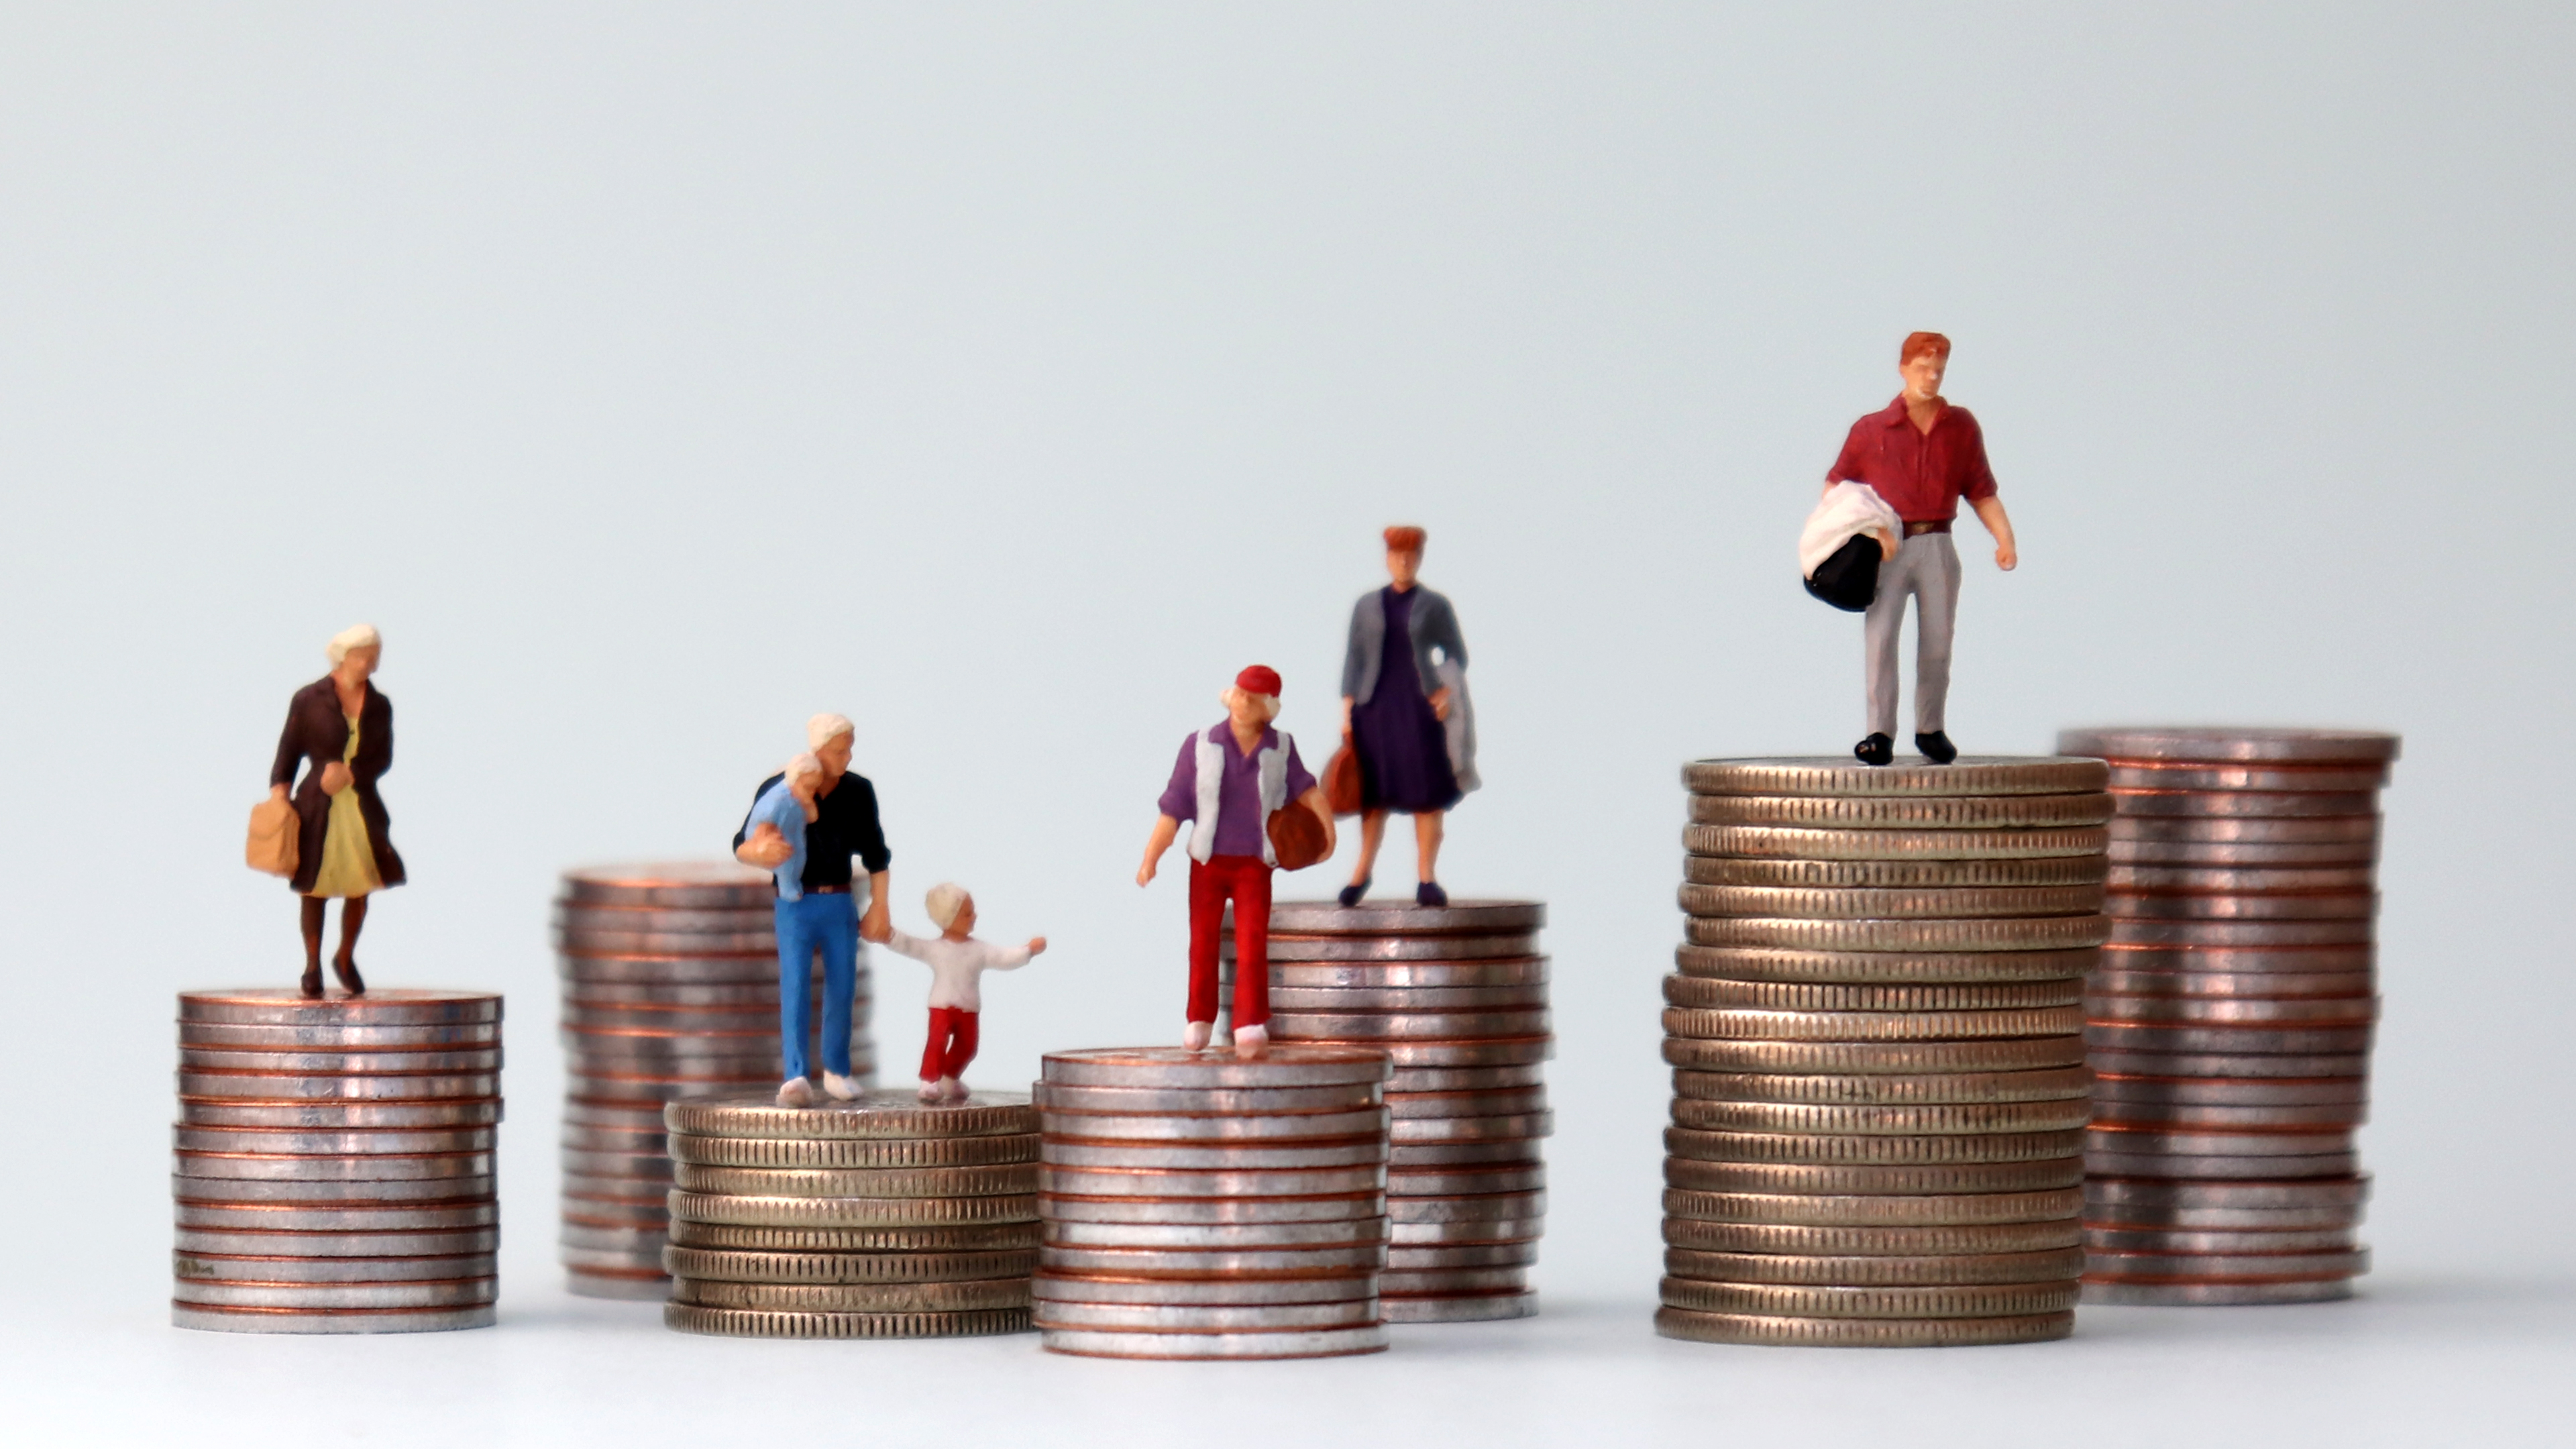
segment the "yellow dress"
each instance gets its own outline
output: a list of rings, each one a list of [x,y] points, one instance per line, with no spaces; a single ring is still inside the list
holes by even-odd
[[[364,896],[382,888],[355,783],[330,799],[321,863],[308,896],[319,898]],[[342,763],[353,761],[360,745],[358,718],[345,716],[350,729]]]

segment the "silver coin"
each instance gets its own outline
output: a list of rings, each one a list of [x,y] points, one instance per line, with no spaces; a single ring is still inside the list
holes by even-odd
[[[2087,1161],[2078,1157],[1996,1163],[1950,1163],[1919,1165],[1790,1164],[1766,1162],[1725,1162],[1666,1157],[1662,1170],[1668,1187],[1703,1192],[1829,1195],[1953,1195],[2039,1191],[2077,1186],[2083,1180]]]
[[[2080,1302],[2095,1305],[2164,1306],[2229,1306],[2323,1302],[2350,1298],[2355,1290],[2350,1277],[2308,1281],[2261,1283],[2103,1283],[2086,1280]]]
[[[2127,1154],[2087,1151],[2086,1171],[2099,1175],[2142,1178],[2223,1179],[2343,1178],[2354,1173],[2360,1164],[2356,1152],[2333,1152],[2296,1156],[2254,1156]]]
[[[1914,986],[2054,982],[2080,979],[2103,959],[2099,947],[2060,951],[2013,951],[1960,953],[1807,951],[1684,944],[1676,949],[1676,964],[1684,976],[1756,982],[1869,984]]]
[[[667,1243],[667,1228],[598,1228],[569,1224],[558,1229],[557,1242],[561,1247],[590,1251],[630,1253],[640,1256],[659,1253]]]
[[[407,1154],[488,1151],[497,1141],[497,1127],[469,1127],[422,1129],[369,1128],[292,1130],[263,1128],[173,1125],[173,1147],[198,1152],[321,1155]]]
[[[1288,962],[1272,959],[1269,979],[1274,993],[1285,990],[1483,990],[1542,987],[1550,980],[1549,957],[1531,956],[1461,961],[1429,960],[1378,962]],[[1229,961],[1225,974],[1232,974]]]
[[[674,1276],[670,1300],[712,1308],[807,1312],[876,1313],[937,1313],[1024,1308],[1030,1303],[1027,1277],[920,1283],[875,1282],[778,1284],[716,1280],[699,1281]]]
[[[1745,1313],[1867,1319],[1986,1318],[2071,1311],[2079,1292],[2074,1282],[1916,1287],[1868,1287],[1758,1283],[1726,1283],[1666,1276],[1659,1287],[1666,1307],[1706,1313]]]
[[[2376,1021],[2379,1003],[2375,997],[2236,998],[2091,994],[2084,999],[2088,1019],[2099,1022],[2197,1024],[2219,1026],[2359,1027]]]
[[[358,998],[334,992],[320,998],[306,998],[296,987],[257,987],[253,988],[181,991],[177,997],[179,1019],[186,1021],[289,1025],[414,1025],[459,1022],[499,1022],[504,998],[497,993],[426,988],[377,988]]]
[[[1386,1170],[1381,1166],[1249,1171],[1118,1168],[1076,1168],[1041,1165],[1037,1176],[1040,1190],[1056,1195],[1154,1198],[1316,1196],[1382,1190],[1386,1185]]]
[[[770,930],[723,932],[619,931],[558,925],[549,934],[554,947],[560,954],[617,955],[719,956],[732,957],[774,952],[776,939]]]
[[[1521,1266],[1477,1268],[1455,1268],[1409,1271],[1390,1270],[1379,1274],[1380,1294],[1391,1296],[1409,1296],[1527,1292],[1528,1268]]]
[[[1272,1035],[1279,1041],[1316,1040],[1359,1042],[1381,1039],[1455,1041],[1464,1039],[1530,1037],[1550,1031],[1550,1013],[1542,1009],[1463,1012],[1427,1011],[1375,1012],[1356,1014],[1326,1014],[1275,1010],[1268,1024]]]
[[[206,1070],[178,1072],[178,1094],[187,1099],[222,1099],[270,1102],[484,1100],[499,1096],[498,1073],[351,1076]]]
[[[1733,1073],[1918,1075],[1940,1073],[1997,1073],[2082,1065],[2086,1057],[2082,1037],[2069,1036],[1948,1042],[1794,1042],[1666,1038],[1663,1059],[1673,1066],[1699,1071]]]
[[[2214,972],[2105,969],[2088,978],[2088,989],[2106,995],[2153,996],[2204,998],[2250,997],[2279,999],[2307,997],[2369,997],[2376,994],[2375,971],[2303,972]]]
[[[490,1227],[457,1231],[379,1232],[279,1231],[179,1229],[174,1234],[174,1249],[187,1253],[269,1257],[441,1257],[496,1252],[498,1229]]]
[[[1040,1082],[1034,1086],[1034,1100],[1039,1109],[1064,1113],[1095,1113],[1111,1117],[1144,1117],[1160,1113],[1180,1113],[1255,1116],[1362,1111],[1379,1105],[1381,1088],[1373,1081],[1321,1087],[1230,1090],[1188,1089],[1146,1089],[1066,1086]]]
[[[1933,797],[1908,795],[1845,797],[1816,796],[1696,795],[1689,797],[1689,821],[1701,825],[1852,831],[1857,830],[1986,832],[2004,830],[2061,830],[2101,825],[2113,817],[2113,797],[2098,791],[2046,794]]]
[[[178,1024],[178,1040],[181,1046],[300,1052],[334,1052],[356,1049],[380,1051],[445,1050],[497,1047],[501,1041],[500,1022],[409,1025],[261,1024],[199,1022],[182,1019]]]
[[[2375,864],[2379,854],[2376,838],[2350,842],[2304,843],[2114,840],[2107,845],[2107,859],[2116,866],[2196,867],[2367,867]]]
[[[215,1230],[367,1232],[447,1231],[496,1225],[499,1219],[497,1201],[434,1204],[400,1203],[378,1206],[287,1202],[208,1203],[185,1201],[174,1202],[174,1222],[178,1227]]]
[[[2223,1080],[2120,1076],[2106,1073],[2097,1077],[2093,1096],[2097,1105],[2111,1101],[2198,1106],[2278,1107],[2358,1105],[2367,1099],[2367,1078]]]
[[[1046,1220],[1042,1241],[1049,1247],[1141,1249],[1242,1252],[1302,1248],[1340,1248],[1383,1244],[1388,1237],[1383,1217],[1324,1222],[1193,1224],[1106,1223]]]
[[[776,918],[774,904],[706,906],[646,905],[557,900],[550,911],[550,924],[562,929],[622,933],[719,933],[742,934],[772,932]]]
[[[1239,1333],[1193,1332],[1135,1332],[1056,1328],[1042,1330],[1042,1346],[1051,1352],[1088,1357],[1167,1360],[1262,1360],[1343,1356],[1380,1352],[1389,1345],[1384,1327],[1353,1328]]]
[[[457,1280],[420,1280],[380,1283],[252,1283],[181,1280],[174,1287],[173,1303],[194,1307],[366,1311],[451,1308],[494,1303],[499,1295],[497,1275]]]
[[[1985,1318],[1964,1317],[1923,1319],[1802,1317],[1781,1315],[1703,1312],[1666,1306],[1659,1308],[1654,1321],[1659,1336],[1697,1342],[1810,1347],[1944,1347],[2034,1342],[2066,1338],[2073,1333],[2075,1315],[2071,1311]]]
[[[2144,923],[2117,923],[2098,915],[2004,919],[1936,920],[1809,920],[1789,918],[1688,918],[1684,930],[1691,945],[1829,952],[1959,953],[2069,950],[2101,945],[2112,937],[2116,926],[2153,929]]]
[[[1383,1266],[1387,1249],[1382,1242],[1340,1247],[1304,1247],[1268,1250],[1189,1250],[1044,1246],[1040,1251],[1040,1267],[1049,1273],[1136,1277],[1176,1276],[1197,1279],[1219,1279],[1251,1275],[1373,1271]]]
[[[2106,825],[2013,829],[1815,828],[1787,825],[1700,823],[1684,828],[1685,849],[1695,855],[1764,859],[1920,861],[2033,859],[2052,857],[2099,857],[2111,838]]]
[[[177,1280],[206,1283],[310,1284],[333,1283],[383,1283],[488,1278],[497,1275],[497,1256],[489,1253],[397,1258],[321,1258],[269,1257],[173,1252],[173,1274]]]
[[[559,1165],[565,1173],[591,1177],[620,1178],[640,1183],[648,1181],[666,1188],[673,1179],[673,1167],[668,1157],[661,1153],[611,1153],[567,1149],[559,1153]]]
[[[950,1138],[1032,1134],[1039,1128],[1038,1112],[1025,1094],[977,1091],[961,1102],[925,1106],[908,1090],[895,1088],[875,1090],[853,1101],[839,1102],[820,1094],[811,1108],[782,1107],[766,1094],[675,1102],[665,1109],[666,1124],[673,1133],[709,1137],[805,1141]]]
[[[1051,1167],[1074,1169],[1204,1169],[1234,1172],[1262,1172],[1297,1169],[1361,1167],[1386,1163],[1387,1145],[1383,1136],[1355,1142],[1275,1144],[1266,1142],[1184,1143],[1074,1143],[1049,1139],[1041,1149],[1040,1160]]]
[[[208,1332],[342,1334],[445,1331],[487,1327],[497,1321],[497,1309],[491,1305],[457,1308],[413,1310],[291,1310],[197,1306],[173,1302],[171,1317],[173,1326]]]
[[[2350,1151],[2353,1146],[2353,1134],[2347,1129],[2230,1132],[2226,1131],[2169,1132],[2112,1125],[2096,1125],[2084,1135],[2087,1149],[2122,1154],[2181,1156],[2312,1156],[2320,1153]]]
[[[2085,1029],[2085,1014],[2079,1006],[2065,1006],[2019,1010],[1854,1012],[1772,1011],[1668,1007],[1661,1014],[1666,1033],[1679,1038],[1776,1042],[1948,1042],[1987,1038],[2022,1038],[2069,1035]]]
[[[677,1220],[670,1225],[669,1240],[674,1247],[761,1253],[805,1253],[824,1254],[1033,1252],[1040,1239],[1040,1223],[1032,1221],[962,1225],[931,1225],[824,1228],[790,1228],[713,1224]]]
[[[1392,1119],[1398,1122],[1432,1119],[1505,1115],[1544,1111],[1548,1108],[1545,1087],[1538,1085],[1478,1090],[1388,1093],[1384,1100]]]
[[[2288,895],[2113,895],[2105,907],[2107,915],[2133,920],[2218,921],[2367,920],[2377,913],[2378,899],[2374,892]]]
[[[1255,1306],[1279,1304],[1371,1302],[1377,1293],[1375,1272],[1338,1276],[1253,1279],[1152,1279],[1058,1273],[1041,1268],[1032,1281],[1033,1298],[1041,1304],[1121,1304],[1170,1307],[1201,1306]]]
[[[2367,1120],[2367,1104],[2358,1101],[2306,1106],[2218,1106],[2098,1099],[2094,1104],[2094,1122],[2107,1126],[2128,1126],[2168,1131],[2231,1129],[2357,1127]]]
[[[778,1031],[779,1011],[774,1001],[765,1005],[750,1005],[736,1009],[564,1004],[558,1013],[561,1026],[591,1030],[633,1028],[678,1035],[710,1033],[720,1036],[749,1032],[765,1033],[774,1040]]]
[[[750,983],[677,984],[567,980],[561,1007],[562,1011],[651,1010],[763,1013],[775,1016],[779,995],[774,975]]]
[[[1327,1303],[1258,1305],[1127,1305],[1049,1302],[1037,1310],[1034,1321],[1040,1329],[1105,1330],[1158,1333],[1264,1333],[1295,1330],[1373,1327],[1381,1322],[1378,1303],[1374,1299]]]
[[[1390,1247],[1386,1266],[1389,1271],[1432,1271],[1445,1269],[1528,1266],[1538,1261],[1539,1245],[1534,1239],[1515,1243],[1477,1243],[1433,1247],[1429,1246]]]
[[[684,907],[767,906],[776,896],[770,873],[729,860],[627,863],[582,867],[563,872],[561,882],[566,900],[618,905],[662,905]]]
[[[2135,1052],[2295,1055],[2321,1055],[2367,1052],[2374,1034],[2370,1027],[2268,1026],[2205,1023],[2193,1025],[2087,1021],[2082,1032],[2089,1046]]]
[[[1860,1135],[1950,1135],[2003,1133],[2062,1132],[2082,1128],[2092,1117],[2087,1100],[2079,1097],[2031,1101],[1961,1104],[1895,1105],[1838,1105],[1708,1100],[1676,1097],[1671,1108],[1673,1122],[1680,1128],[1737,1132]]]
[[[1462,936],[1269,936],[1266,949],[1267,960],[1274,968],[1284,964],[1454,964],[1501,960],[1525,960],[1540,957],[1540,938],[1536,932]],[[1221,947],[1221,959],[1230,961],[1232,949],[1230,944]]]
[[[2124,813],[2108,827],[2110,842],[2143,842],[2242,845],[2361,845],[2377,841],[2380,818],[2367,807],[2342,814],[2285,817],[2267,816],[2149,816]]]
[[[1388,1160],[1390,1168],[1456,1167],[1540,1161],[1540,1141],[1536,1138],[1451,1143],[1397,1143],[1390,1146]]]
[[[2165,1053],[2103,1048],[2093,1049],[2088,1055],[2096,1072],[2135,1077],[2324,1079],[2366,1077],[2370,1059],[2366,1053],[2294,1054],[2246,1053]]]
[[[1042,1117],[1049,1137],[1090,1141],[1156,1142],[1173,1144],[1233,1142],[1251,1145],[1281,1139],[1292,1140],[1376,1137],[1384,1133],[1390,1118],[1386,1108],[1374,1104],[1357,1110],[1266,1114],[1169,1113],[1158,1115],[1129,1115],[1049,1110]]]
[[[337,1050],[305,1052],[205,1047],[181,1047],[178,1060],[183,1071],[212,1069],[283,1074],[398,1075],[427,1075],[498,1071],[502,1054],[498,1048],[411,1051]]]
[[[1684,859],[1684,880],[1692,885],[1820,889],[1925,890],[2100,886],[2110,872],[2106,862],[2097,855],[1991,860],[1807,860],[1788,858],[1750,858],[1691,854]]]
[[[1687,1008],[1811,1012],[1972,1012],[2029,1009],[2075,1005],[2082,1001],[2083,984],[2075,979],[1966,985],[1887,985],[1750,981],[1672,974],[1662,978],[1663,996],[1670,1005]]]
[[[2354,1230],[2350,1225],[2330,1228],[2291,1231],[2112,1229],[2087,1228],[2083,1234],[2086,1247],[2101,1250],[2196,1254],[2230,1254],[2313,1251],[2344,1251],[2353,1248]]]
[[[1847,757],[1783,757],[1695,760],[1681,767],[1685,788],[1696,794],[1849,797],[1929,797],[2043,795],[2098,791],[2104,786],[2109,770],[2098,758],[1963,756],[1948,764],[1907,763],[1876,767],[1859,764]]]
[[[1389,1141],[1399,1145],[1511,1141],[1542,1138],[1553,1134],[1554,1115],[1550,1110],[1474,1117],[1414,1118],[1400,1120],[1390,1126]]]
[[[952,1200],[1033,1193],[1041,1170],[1029,1163],[982,1166],[878,1169],[793,1169],[724,1167],[682,1162],[674,1164],[673,1181],[678,1192],[737,1196],[833,1199],[933,1199]]]
[[[664,1268],[681,1281],[809,1285],[902,1284],[1014,1281],[1020,1302],[1026,1302],[1028,1277],[1037,1264],[1035,1251],[960,1253],[779,1253],[670,1248],[663,1252]],[[684,1291],[678,1294],[682,1301],[712,1302]]]
[[[2113,788],[2190,791],[2281,791],[2372,792],[2387,784],[2389,769],[2382,763],[2323,763],[2254,765],[2135,760],[2110,763],[2108,785]]]
[[[581,994],[604,985],[764,987],[775,993],[780,969],[773,950],[757,950],[696,956],[607,951],[559,951],[556,972],[565,981],[567,994]]]
[[[566,1084],[569,1095],[592,1105],[644,1107],[675,1101],[739,1095],[749,1088],[763,1086],[775,1092],[779,1073],[775,1065],[767,1070],[732,1069],[690,1073],[648,1073],[585,1069],[582,1063],[574,1062],[567,1065]]]
[[[1537,1295],[1531,1291],[1511,1293],[1387,1297],[1381,1300],[1381,1309],[1388,1324],[1411,1324],[1500,1321],[1532,1317],[1537,1313]]]
[[[1554,1057],[1554,1038],[1549,1035],[1461,1040],[1420,1040],[1386,1039],[1357,1043],[1334,1043],[1330,1045],[1383,1050],[1396,1074],[1422,1069],[1466,1070],[1479,1068],[1534,1065]],[[1329,1045],[1319,1041],[1299,1045]]]
[[[494,1196],[494,1179],[488,1176],[459,1178],[447,1177],[405,1181],[277,1180],[172,1176],[173,1199],[188,1201],[250,1203],[344,1202],[354,1198],[388,1207],[396,1203],[489,1200]]]
[[[667,1155],[667,1136],[657,1119],[649,1129],[626,1129],[591,1126],[567,1121],[561,1130],[559,1145],[581,1151],[639,1153],[655,1156]]]
[[[2362,1223],[2367,1210],[2359,1204],[2276,1209],[2252,1208],[2190,1207],[2087,1203],[2084,1222],[2087,1230],[2188,1231],[2215,1231],[2271,1234],[2310,1231],[2348,1231]]]
[[[665,1275],[636,1272],[597,1272],[570,1268],[566,1274],[566,1291],[572,1295],[597,1299],[658,1302],[666,1302],[669,1281]]]
[[[2235,947],[2242,946],[2358,945],[2371,942],[2373,922],[2366,920],[2276,921],[2174,921],[2107,918],[2112,943],[2152,946],[2191,945]]]
[[[1393,901],[1365,901],[1351,908],[1334,901],[1273,901],[1269,921],[1270,931],[1283,935],[1382,936],[1393,935],[1481,935],[1534,932],[1545,927],[1546,907],[1540,902],[1457,900],[1444,906],[1428,907]]]
[[[1345,1015],[1375,1012],[1421,1013],[1440,1012],[1534,1012],[1543,1019],[1549,993],[1544,985],[1526,986],[1445,988],[1413,987],[1377,989],[1323,989],[1274,986],[1269,991],[1269,1003],[1274,1013],[1302,1015]]]
[[[1384,1090],[1389,1099],[1404,1094],[1471,1092],[1537,1087],[1544,1083],[1544,1066],[1532,1064],[1469,1068],[1399,1067],[1387,1080]]]
[[[1943,1072],[1921,1075],[1893,1074],[1797,1074],[1761,1072],[1674,1071],[1672,1079],[1676,1097],[1716,1101],[1782,1102],[1830,1106],[1919,1106],[2079,1100],[2087,1096],[2091,1075],[2081,1064],[2044,1069],[1985,1072]]]
[[[668,1151],[675,1160],[709,1166],[775,1168],[884,1169],[1001,1165],[1037,1161],[1038,1141],[1034,1134],[1016,1134],[917,1139],[831,1139],[821,1140],[763,1139],[671,1134]]]
[[[1190,1225],[1331,1222],[1385,1218],[1389,1212],[1384,1190],[1373,1188],[1366,1191],[1295,1196],[1190,1198],[1181,1197],[1041,1195],[1040,1204],[1049,1223],[1161,1224]]]
[[[1389,1223],[1390,1252],[1413,1247],[1450,1247],[1534,1242],[1545,1228],[1543,1217],[1448,1221]]]
[[[1993,1285],[2072,1281],[2083,1274],[2087,1255],[2081,1246],[2019,1253],[1911,1255],[1805,1255],[1727,1252],[1672,1247],[1665,1254],[1665,1272],[1672,1277],[1723,1282],[1848,1287],[1924,1287],[1954,1285]]]
[[[2084,1276],[2096,1282],[2126,1282],[2172,1280],[2203,1281],[2271,1281],[2348,1277],[2369,1272],[2369,1249],[2356,1248],[2270,1253],[2186,1254],[2097,1249],[2088,1251]]]
[[[302,1155],[181,1150],[173,1153],[173,1173],[185,1177],[354,1182],[491,1177],[494,1157],[489,1151],[416,1154]]]
[[[1910,1194],[1721,1191],[1668,1188],[1662,1196],[1666,1217],[1745,1223],[1845,1227],[1927,1227],[2074,1220],[2084,1203],[2081,1188],[2068,1187],[2033,1191],[1973,1192]]]
[[[1724,1253],[1854,1257],[2019,1254],[2076,1248],[2084,1239],[2075,1219],[1931,1226],[1824,1226],[1742,1222],[1720,1222],[1678,1217],[1664,1219],[1664,1242],[1673,1247]]]
[[[958,1225],[1035,1220],[1039,1214],[1035,1195],[994,1194],[970,1196],[898,1198],[723,1194],[674,1189],[667,1202],[674,1219],[759,1227],[819,1228]]]
[[[180,1098],[180,1125],[278,1130],[433,1129],[491,1126],[501,1121],[502,1101],[498,1097],[420,1101],[310,1101],[260,1102],[241,1099]]]
[[[1310,1045],[1275,1045],[1262,1060],[1241,1061],[1228,1054],[1172,1048],[1130,1048],[1048,1053],[1042,1058],[1042,1080],[1050,1084],[1166,1089],[1188,1087],[1235,1089],[1321,1086],[1357,1082],[1383,1082],[1390,1068],[1385,1054],[1374,1050]]]
[[[2377,809],[2376,792],[2236,791],[2148,790],[2114,788],[2110,792],[2122,819],[2249,819],[2272,820],[2367,816]]]
[[[2120,864],[2109,867],[2107,883],[2109,890],[2123,894],[2160,893],[2267,895],[2319,892],[2368,892],[2373,889],[2376,871],[2365,864],[2298,868],[2237,868]]]
[[[568,1049],[594,1058],[621,1058],[656,1061],[677,1057],[775,1057],[780,1043],[775,1021],[760,1026],[719,1031],[700,1029],[679,1030],[650,1027],[558,1027],[558,1041]]]
[[[1390,1168],[1387,1174],[1387,1191],[1391,1200],[1402,1197],[1491,1196],[1541,1190],[1546,1186],[1546,1171],[1543,1165],[1534,1161],[1517,1165],[1417,1168]]]
[[[1030,1324],[1027,1308],[879,1313],[722,1308],[669,1301],[663,1308],[665,1326],[677,1331],[719,1336],[822,1339],[885,1339],[981,1336],[1028,1331]]]
[[[1687,915],[1716,918],[1743,917],[1830,919],[2018,918],[2093,914],[2104,910],[2105,892],[2100,885],[1993,888],[1879,889],[1684,884],[1678,888],[1677,903]]]
[[[585,1175],[567,1171],[559,1175],[560,1192],[569,1211],[576,1200],[588,1211],[611,1205],[634,1210],[644,1210],[647,1223],[660,1221],[659,1214],[667,1203],[669,1183],[663,1180],[649,1180],[625,1176]]]
[[[1420,1241],[1405,1234],[1406,1225],[1486,1223],[1509,1223],[1516,1225],[1545,1216],[1547,1196],[1542,1189],[1471,1195],[1388,1197],[1384,1208],[1395,1242]]]
[[[2389,762],[2398,758],[2400,737],[2389,733],[2333,729],[2143,726],[2135,727],[2092,727],[2059,731],[2059,752],[2127,761],[2256,762]]]

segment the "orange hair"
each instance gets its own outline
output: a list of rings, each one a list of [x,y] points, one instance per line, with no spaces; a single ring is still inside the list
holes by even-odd
[[[1411,526],[1390,526],[1384,532],[1384,539],[1388,552],[1419,553],[1423,551],[1427,536],[1423,528]]]
[[[1917,331],[1907,335],[1902,345],[1900,355],[1900,367],[1910,363],[1916,356],[1926,353],[1936,354],[1945,364],[1951,353],[1951,341],[1937,332]]]

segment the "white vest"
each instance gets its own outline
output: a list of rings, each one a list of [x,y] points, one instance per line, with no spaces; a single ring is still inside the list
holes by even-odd
[[[1204,864],[1213,858],[1230,722],[1221,722],[1197,737],[1195,761],[1196,783],[1196,810],[1188,853],[1193,860]],[[1261,811],[1261,857],[1266,866],[1278,864],[1267,833],[1268,818],[1286,804],[1287,760],[1294,741],[1285,731],[1275,731],[1276,744],[1261,747],[1255,755]]]

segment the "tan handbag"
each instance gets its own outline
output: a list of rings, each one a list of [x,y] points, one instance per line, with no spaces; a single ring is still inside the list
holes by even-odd
[[[1328,852],[1325,826],[1315,813],[1301,803],[1292,801],[1270,815],[1266,832],[1279,869],[1295,872],[1325,860]]]
[[[293,878],[299,864],[300,817],[291,801],[269,798],[255,805],[251,813],[245,855],[247,864],[256,870],[283,877]]]
[[[1341,745],[1327,761],[1321,780],[1327,804],[1336,817],[1350,817],[1363,813],[1363,783],[1360,765],[1351,736],[1346,731]]]

